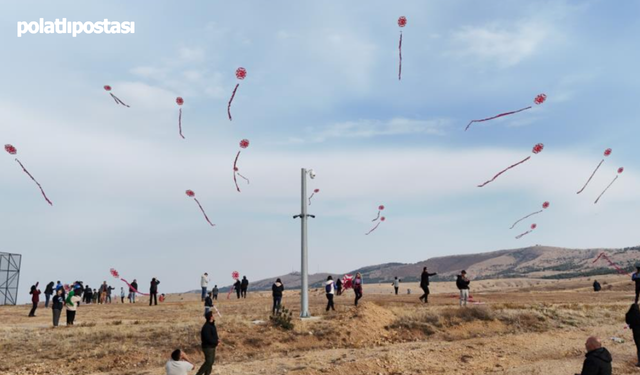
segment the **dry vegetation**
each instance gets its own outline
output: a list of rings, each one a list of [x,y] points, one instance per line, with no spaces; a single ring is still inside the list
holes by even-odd
[[[494,285],[505,282],[488,280],[478,284],[474,298],[485,303],[460,310],[446,285],[434,285],[433,290],[447,292],[433,295],[428,306],[419,303],[415,294],[394,296],[386,286],[368,286],[363,303],[358,309],[352,307],[352,293],[337,298],[337,313],[324,313],[324,297],[320,290],[311,296],[312,314],[322,319],[302,322],[293,318],[294,328],[286,331],[269,320],[270,299],[267,293],[253,293],[244,301],[222,299],[217,305],[223,315],[217,322],[223,344],[218,351],[215,374],[331,374],[346,373],[369,374],[439,374],[446,373],[567,374],[578,372],[583,356],[583,343],[586,336],[594,333],[602,337],[614,356],[616,374],[635,373],[634,349],[630,333],[624,329],[623,318],[631,297],[632,287],[625,278],[610,277],[605,280],[612,289],[598,294],[591,292],[587,279],[537,283],[530,281],[502,291]],[[3,354],[0,367],[1,374],[162,374],[164,363],[172,349],[181,347],[199,363],[202,358],[199,348],[199,330],[203,321],[201,304],[194,295],[173,295],[161,306],[118,304],[79,307],[76,327],[50,328],[50,312],[40,307],[37,318],[27,318],[28,306],[0,307],[0,348]],[[289,291],[283,303],[297,315],[297,295]],[[608,340],[613,336],[623,337],[627,342],[620,344]]]

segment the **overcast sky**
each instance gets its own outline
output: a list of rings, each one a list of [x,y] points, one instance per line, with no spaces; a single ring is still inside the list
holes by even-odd
[[[115,268],[127,279],[137,278],[145,291],[152,276],[161,279],[160,292],[177,292],[199,288],[199,276],[207,270],[217,285],[229,285],[234,269],[254,280],[300,270],[300,222],[291,218],[300,211],[300,167],[315,168],[318,177],[308,185],[321,191],[313,199],[309,229],[310,271],[342,272],[382,262],[414,262],[437,256],[481,252],[540,244],[576,248],[637,246],[640,175],[638,110],[640,3],[600,1],[350,1],[281,1],[189,2],[14,2],[1,8],[2,69],[0,73],[0,143],[17,146],[19,159],[40,182],[54,204],[51,208],[9,153],[0,156],[0,251],[22,253],[21,301],[26,301],[29,286],[35,282],[83,280],[93,286],[110,279],[109,268]],[[79,21],[135,21],[135,35],[16,35],[16,22],[40,19]],[[240,156],[239,167],[252,184],[240,180],[242,194],[234,190],[232,167],[239,140],[246,138],[252,143]],[[234,71],[241,66],[248,69],[232,105],[233,123],[226,118],[227,102],[237,81]],[[464,129],[468,121],[530,106],[531,110]],[[403,76],[398,82],[398,16],[409,19],[403,31]],[[475,187],[505,167],[530,155],[532,159],[483,188]],[[609,146],[613,150],[584,193],[576,195]],[[510,230],[513,221],[539,209],[544,200],[551,203],[550,209]],[[216,227],[208,226],[194,201],[183,193],[192,188]],[[386,221],[368,237],[379,204],[385,204]],[[615,176],[620,165],[626,169],[599,204],[592,203]],[[177,133],[177,96],[183,96],[183,141]],[[101,87],[108,84],[130,108],[118,106]],[[535,232],[517,241],[514,237],[532,223],[539,224]],[[546,93],[548,101],[537,107],[532,101],[538,93]],[[530,154],[534,143],[546,145],[542,154]]]

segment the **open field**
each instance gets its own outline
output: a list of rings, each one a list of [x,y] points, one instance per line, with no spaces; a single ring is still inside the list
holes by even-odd
[[[433,283],[429,306],[420,303],[417,283],[402,285],[402,295],[392,295],[390,285],[365,285],[364,296],[360,308],[354,308],[351,290],[337,299],[337,312],[328,314],[324,312],[325,298],[321,290],[311,291],[311,313],[321,319],[302,322],[294,319],[295,328],[289,332],[272,326],[268,321],[271,304],[270,294],[265,292],[250,293],[247,300],[226,299],[224,294],[216,305],[223,315],[217,323],[222,343],[217,352],[214,374],[441,374],[445,373],[502,374],[572,374],[580,371],[586,337],[592,334],[600,336],[614,357],[614,374],[635,374],[635,348],[629,330],[624,329],[624,314],[633,300],[633,286],[626,277],[604,276],[596,278],[604,285],[601,293],[591,292],[592,278],[561,280],[506,279],[472,282],[472,296],[483,304],[458,309],[454,282]],[[199,331],[203,321],[199,295],[169,295],[167,301],[156,307],[149,307],[146,303],[80,306],[74,327],[50,328],[51,313],[41,307],[36,318],[27,318],[29,306],[0,307],[0,349],[3,354],[0,366],[1,374],[164,374],[163,365],[172,349],[184,348],[199,367],[202,359],[199,348]],[[286,291],[283,303],[296,315],[300,309],[298,291]],[[619,344],[609,340],[613,336],[625,338],[625,343]]]

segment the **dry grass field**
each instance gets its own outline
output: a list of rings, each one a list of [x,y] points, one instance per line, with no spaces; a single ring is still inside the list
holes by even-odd
[[[295,328],[288,331],[273,326],[268,319],[271,303],[270,293],[250,293],[247,300],[226,299],[226,294],[216,305],[223,316],[216,321],[222,342],[217,352],[214,374],[449,374],[460,373],[483,374],[573,374],[580,371],[586,337],[593,334],[600,336],[614,357],[614,374],[635,374],[635,348],[629,330],[625,329],[624,315],[633,299],[633,287],[626,277],[597,277],[603,285],[603,292],[593,293],[590,287],[593,279],[549,280],[508,279],[472,282],[472,296],[480,303],[461,310],[457,305],[454,282],[433,283],[430,305],[420,304],[417,284],[402,285],[402,295],[394,296],[389,285],[366,285],[360,308],[354,308],[352,291],[336,298],[337,312],[324,313],[325,298],[322,290],[311,291],[311,313],[320,319],[305,321],[294,319]],[[144,303],[79,306],[75,327],[51,327],[51,312],[41,307],[36,318],[27,318],[29,306],[0,307],[0,374],[164,374],[163,366],[173,348],[183,348],[199,366],[202,358],[199,348],[199,331],[203,321],[199,295],[169,295],[167,301],[154,308]],[[299,311],[299,293],[287,290],[283,303],[296,315]],[[625,339],[624,343],[612,342],[613,335]]]

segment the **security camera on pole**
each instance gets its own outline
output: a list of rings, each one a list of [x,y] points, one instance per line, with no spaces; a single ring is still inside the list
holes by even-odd
[[[309,318],[308,287],[308,261],[307,238],[307,218],[310,217],[315,218],[315,216],[307,214],[307,204],[306,179],[308,174],[311,179],[315,179],[316,175],[312,168],[309,170],[302,168],[301,173],[301,214],[293,216],[294,219],[299,218],[301,219],[301,309],[300,318]]]

